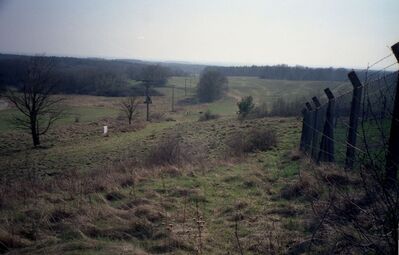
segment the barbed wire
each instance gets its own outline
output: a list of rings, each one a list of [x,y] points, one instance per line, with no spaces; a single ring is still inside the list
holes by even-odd
[[[322,137],[325,137],[331,141],[335,142],[336,143],[340,144],[344,146],[349,146],[362,153],[367,153],[365,152],[359,148],[347,142],[344,143],[337,140],[328,136],[327,136],[321,131],[317,129],[316,129],[310,125],[307,124],[307,123],[303,124],[312,130],[312,131],[317,132],[317,133],[322,135]],[[321,148],[318,148],[314,147],[314,148],[319,149]]]
[[[392,54],[394,53],[391,53],[386,56],[381,58],[372,64],[367,66],[369,67],[367,68],[370,68],[374,66],[388,58],[394,55]]]
[[[369,76],[367,75],[366,77],[365,84],[367,84],[376,80],[371,80],[372,81],[368,80],[371,78],[369,77],[373,77],[381,73],[387,71],[385,70],[397,64],[399,63],[397,62],[393,62],[395,63],[392,63],[379,70],[374,72]],[[381,78],[377,78],[376,81],[377,80]],[[395,73],[394,70],[393,73]]]

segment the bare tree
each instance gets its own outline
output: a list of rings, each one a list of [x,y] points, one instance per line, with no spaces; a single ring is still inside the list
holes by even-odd
[[[63,111],[59,103],[64,99],[61,97],[53,96],[56,85],[53,79],[53,72],[55,65],[54,59],[49,57],[39,56],[35,56],[30,59],[26,72],[22,78],[21,77],[22,84],[21,88],[17,91],[11,89],[7,89],[3,96],[13,104],[21,114],[13,116],[14,120],[18,128],[29,130],[32,137],[34,147],[40,146],[40,136],[45,134],[50,128],[55,121],[59,119]]]
[[[123,114],[127,117],[130,126],[130,123],[131,125],[133,119],[138,115],[137,109],[139,102],[139,101],[138,97],[134,96],[129,96],[121,101],[120,104],[120,108]]]

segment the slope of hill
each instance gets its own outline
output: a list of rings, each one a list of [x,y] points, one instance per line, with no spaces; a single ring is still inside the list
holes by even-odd
[[[309,221],[309,212],[303,199],[287,200],[283,195],[288,184],[295,183],[303,163],[296,149],[299,138],[301,123],[295,118],[261,118],[249,120],[238,120],[235,113],[237,99],[252,94],[257,103],[264,102],[270,104],[278,97],[293,98],[306,96],[309,91],[321,91],[327,85],[339,90],[338,83],[266,80],[253,77],[229,77],[230,94],[221,100],[207,104],[182,103],[194,98],[198,77],[171,77],[165,87],[155,88],[165,96],[153,96],[153,103],[150,108],[152,122],[145,122],[145,105],[139,105],[139,116],[131,126],[120,116],[118,105],[120,98],[76,95],[68,95],[66,102],[69,112],[43,140],[43,146],[33,151],[28,134],[14,128],[7,120],[16,111],[11,108],[0,111],[1,140],[0,153],[1,190],[0,201],[0,251],[21,254],[106,254],[114,253],[149,254],[214,254],[237,253],[241,249],[246,254],[277,254],[296,249],[306,240],[313,226]],[[260,139],[271,143],[264,148],[249,150],[239,141],[251,134],[265,135]],[[208,109],[221,115],[218,119],[198,122],[198,118]],[[104,124],[109,127],[109,135],[104,137],[102,131]],[[173,98],[175,107],[172,113]]]

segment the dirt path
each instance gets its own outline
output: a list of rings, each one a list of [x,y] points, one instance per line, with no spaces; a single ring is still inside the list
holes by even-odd
[[[237,95],[236,92],[237,91],[232,90],[231,92],[230,90],[227,94],[227,95],[237,101],[237,102],[241,100],[241,96]]]

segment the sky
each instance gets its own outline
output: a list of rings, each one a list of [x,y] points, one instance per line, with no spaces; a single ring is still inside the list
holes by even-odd
[[[390,53],[389,47],[399,41],[399,0],[111,0],[0,0],[0,53],[37,54],[84,57],[127,58],[161,61],[185,61],[194,63],[240,65],[284,64],[309,66],[363,68]]]

